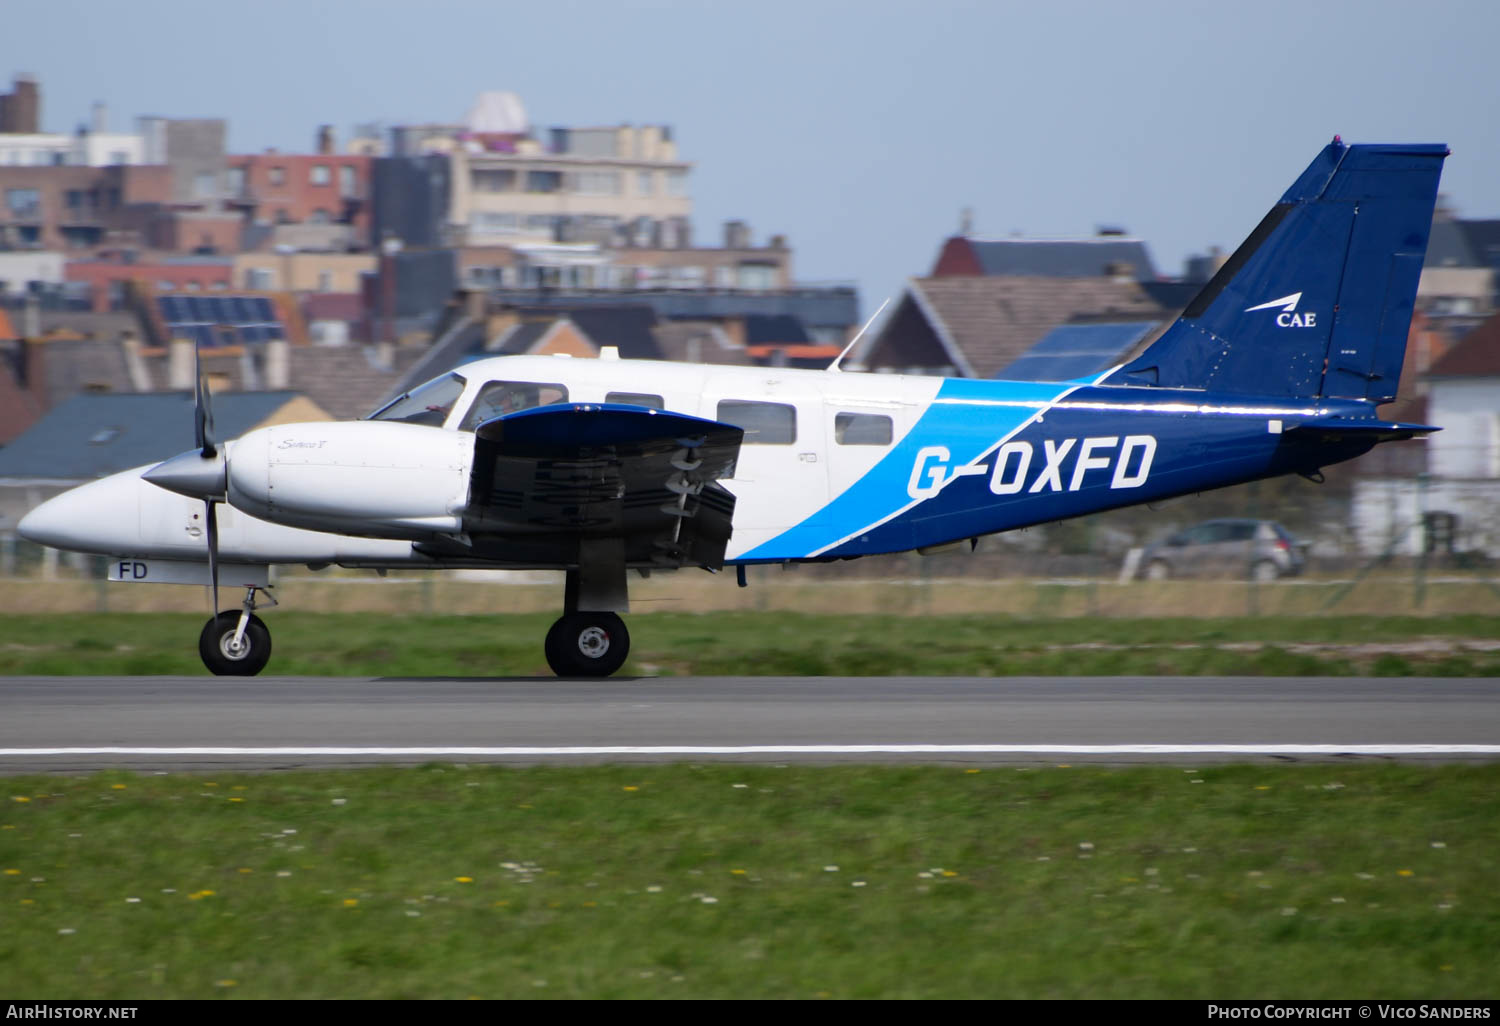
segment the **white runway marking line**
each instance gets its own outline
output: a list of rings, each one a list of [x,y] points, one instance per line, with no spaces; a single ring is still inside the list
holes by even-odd
[[[859,745],[755,745],[733,746],[682,745],[646,746],[436,746],[122,747],[0,748],[0,757],[113,755],[162,756],[561,756],[592,755],[786,755],[839,754],[946,754],[950,755],[1015,754],[1096,755],[1202,755],[1225,754],[1272,755],[1500,755],[1500,744],[1139,744],[1093,745],[1040,744],[1028,745],[863,744]]]

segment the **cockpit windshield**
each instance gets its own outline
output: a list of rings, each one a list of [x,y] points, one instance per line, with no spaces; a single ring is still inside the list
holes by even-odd
[[[492,381],[484,385],[467,414],[459,425],[459,431],[473,431],[486,420],[535,407],[568,402],[569,391],[564,384],[511,381]]]
[[[404,394],[370,415],[369,419],[435,426],[441,426],[446,420],[454,404],[461,395],[466,385],[466,380],[455,372],[432,380]]]

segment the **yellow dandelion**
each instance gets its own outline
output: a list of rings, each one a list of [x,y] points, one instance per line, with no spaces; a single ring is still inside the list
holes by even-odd
[[[1071,764],[1057,764],[1057,768],[1071,768]]]
[[[16,868],[8,868],[4,870],[4,875],[20,875],[20,870]]]
[[[19,803],[28,803],[32,800],[28,797],[24,796],[13,796],[12,800]]]
[[[966,769],[965,772],[967,774],[977,774],[981,772],[981,770],[972,768],[970,769]]]
[[[1267,785],[1256,785],[1254,789],[1261,791],[1269,790],[1271,786]]]
[[[955,871],[944,870],[942,874],[945,877],[955,877],[960,875]]]
[[[25,905],[31,905],[35,903],[33,899],[21,899],[20,904]]]
[[[356,907],[358,904],[358,899],[348,898],[342,900],[345,907]]]
[[[637,791],[639,790],[638,786],[634,785],[625,785],[623,788],[624,791],[631,792]]]
[[[466,876],[454,877],[455,882],[464,883],[472,883],[474,878]]]
[[[111,788],[115,790],[122,790],[127,789],[127,785],[116,783],[118,784],[112,784]]]
[[[244,874],[249,874],[253,872],[253,869],[244,867],[240,867],[238,870],[239,873]]]
[[[245,799],[238,797],[231,797],[227,800],[232,803],[242,803]]]
[[[591,901],[587,901],[583,903],[583,907],[590,908],[597,907],[597,902]]]
[[[731,873],[734,875],[745,875],[747,871],[743,869],[731,869]]]
[[[232,788],[233,790],[242,791],[248,788],[244,785],[233,785]]]
[[[1397,875],[1405,877],[1409,877],[1414,875],[1413,871],[1408,869],[1402,869],[1397,871]]]
[[[209,787],[216,787],[219,785],[215,782],[205,782],[204,786]]]

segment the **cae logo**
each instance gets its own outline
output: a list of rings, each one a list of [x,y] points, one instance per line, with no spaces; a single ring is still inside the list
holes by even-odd
[[[950,451],[944,446],[927,446],[918,451],[908,485],[908,494],[914,499],[931,498],[955,478],[990,472],[989,489],[994,495],[1070,491],[1080,491],[1088,471],[1100,471],[1113,467],[1110,489],[1137,488],[1147,480],[1158,442],[1153,435],[1134,435],[1123,438],[1108,436],[1043,440],[1045,462],[1034,476],[1030,475],[1036,448],[1027,440],[1008,441],[995,452],[993,470],[987,462],[952,469]],[[1077,447],[1068,476],[1063,473],[1064,463]]]
[[[1280,308],[1283,312],[1277,315],[1276,322],[1279,327],[1316,327],[1316,312],[1295,313],[1296,307],[1303,293],[1299,292],[1249,308],[1243,312],[1251,312],[1275,308]]]

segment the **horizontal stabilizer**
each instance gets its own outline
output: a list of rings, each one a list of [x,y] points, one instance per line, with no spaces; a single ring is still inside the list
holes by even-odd
[[[1442,429],[1436,426],[1380,421],[1323,421],[1305,423],[1288,427],[1283,434],[1300,441],[1310,440],[1322,443],[1333,443],[1343,440],[1368,440],[1372,442],[1399,441],[1427,435]]]

